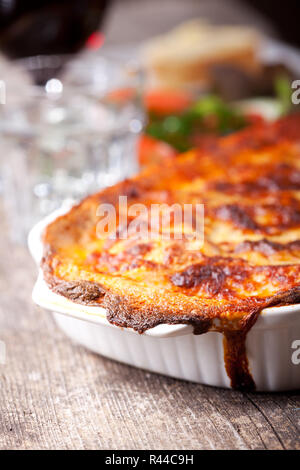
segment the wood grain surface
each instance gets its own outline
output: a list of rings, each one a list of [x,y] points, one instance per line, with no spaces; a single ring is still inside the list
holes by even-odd
[[[282,394],[248,394],[203,386],[160,376],[117,363],[93,354],[73,343],[61,333],[54,323],[50,314],[32,304],[31,291],[36,275],[36,268],[25,247],[17,246],[9,242],[1,212],[0,248],[0,339],[6,343],[6,365],[0,365],[0,449],[300,449],[300,400],[298,392]]]

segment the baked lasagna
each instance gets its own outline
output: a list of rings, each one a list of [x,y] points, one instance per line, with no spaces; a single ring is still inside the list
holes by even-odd
[[[43,234],[44,252],[42,264],[45,281],[52,290],[74,302],[105,307],[110,322],[121,327],[130,327],[141,333],[160,324],[192,324],[195,335],[215,330],[224,334],[224,355],[226,369],[234,388],[245,389],[255,388],[248,365],[245,343],[246,335],[265,307],[298,303],[300,299],[300,116],[294,115],[270,124],[259,124],[230,136],[217,139],[204,148],[193,150],[178,157],[150,167],[137,176],[90,196],[48,226]],[[155,205],[162,212],[172,206],[203,205],[203,237],[177,236],[176,225],[170,236],[145,236],[146,231],[128,231],[124,237],[124,216],[119,205],[120,197],[126,197],[127,209],[134,204],[149,208]],[[116,227],[114,235],[108,230],[99,234],[97,229],[103,220],[103,214],[98,207],[115,207]],[[159,235],[163,235],[164,227],[162,223]],[[145,228],[150,222],[144,219]],[[126,223],[133,222],[129,216]]]

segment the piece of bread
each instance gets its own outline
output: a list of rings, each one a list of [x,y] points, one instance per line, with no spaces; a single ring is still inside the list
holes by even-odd
[[[200,20],[192,20],[181,25],[164,35],[155,38],[146,43],[142,51],[142,55],[150,82],[156,85],[168,87],[176,87],[184,85],[199,86],[205,86],[210,83],[212,66],[223,64],[231,65],[250,74],[257,74],[261,69],[261,65],[257,55],[260,39],[259,33],[251,28],[243,26],[217,26],[206,23]]]

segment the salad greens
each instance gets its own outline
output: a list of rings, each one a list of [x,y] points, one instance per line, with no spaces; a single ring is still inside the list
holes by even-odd
[[[204,135],[225,135],[246,126],[248,121],[241,113],[231,106],[226,103],[219,97],[215,95],[208,95],[198,100],[191,106],[181,113],[164,116],[158,115],[153,112],[149,112],[149,122],[146,128],[146,134],[159,140],[163,140],[171,145],[180,152],[185,151],[193,147],[198,138]]]
[[[183,152],[196,146],[202,141],[203,137],[210,136],[220,136],[228,134],[241,129],[253,122],[253,113],[263,119],[264,114],[258,107],[256,111],[248,111],[237,103],[233,104],[226,103],[219,95],[211,94],[202,97],[179,112],[175,112],[167,114],[152,110],[148,110],[148,123],[145,130],[146,134],[154,138],[168,143],[178,151]],[[293,106],[291,98],[292,90],[290,78],[286,74],[281,74],[276,76],[273,82],[273,92],[275,107],[278,117],[285,115],[293,110]],[[258,98],[256,100],[264,101],[264,98]]]
[[[290,80],[287,76],[283,75],[281,75],[276,78],[274,82],[274,87],[277,99],[279,103],[281,110],[281,114],[283,115],[287,114],[291,111],[292,107],[292,101],[291,97],[292,93],[292,89]]]

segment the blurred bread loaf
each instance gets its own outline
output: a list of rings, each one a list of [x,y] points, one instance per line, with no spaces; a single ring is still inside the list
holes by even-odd
[[[242,26],[217,26],[206,23],[200,20],[192,20],[181,25],[164,35],[151,39],[144,47],[142,52],[143,58],[150,82],[156,85],[170,87],[176,87],[184,85],[199,86],[209,84],[211,77],[211,71],[214,66],[221,65],[230,65],[252,75],[259,73],[261,66],[257,54],[260,40],[260,36],[254,29]]]

